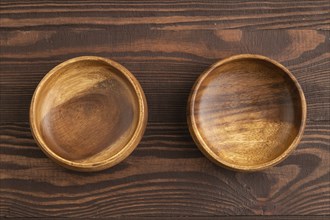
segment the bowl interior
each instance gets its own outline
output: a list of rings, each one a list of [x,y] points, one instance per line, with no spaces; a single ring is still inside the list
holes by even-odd
[[[133,86],[125,75],[118,69],[103,60],[78,60],[78,61],[66,63],[53,69],[51,74],[42,81],[39,85],[39,89],[35,96],[34,104],[35,108],[34,116],[35,129],[48,149],[65,160],[84,163],[98,162],[116,155],[130,140],[137,126],[139,115],[139,109],[138,98]]]
[[[210,152],[214,155],[216,160],[229,166],[250,167],[257,167],[270,162],[282,155],[290,146],[298,135],[302,120],[302,103],[298,88],[291,77],[280,67],[266,60],[250,58],[242,58],[223,63],[209,72],[197,88],[196,94],[193,107],[193,114],[200,137]]]

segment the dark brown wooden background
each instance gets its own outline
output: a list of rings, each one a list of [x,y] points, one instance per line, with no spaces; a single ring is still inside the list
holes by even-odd
[[[266,215],[330,215],[330,159],[329,138],[330,124],[330,4],[328,0],[292,1],[246,1],[242,0],[224,1],[148,1],[33,1],[2,1],[0,5],[0,54],[1,110],[0,191],[0,217],[74,217],[147,216],[178,217],[183,216]],[[252,173],[241,173],[229,171],[214,165],[201,154],[189,135],[185,119],[187,98],[193,83],[203,70],[217,60],[239,53],[255,53],[268,56],[286,65],[297,78],[305,92],[308,104],[308,120],[304,136],[296,151],[287,160],[275,167],[262,172]],[[54,66],[67,59],[83,55],[96,55],[114,59],[132,71],[141,83],[146,95],[149,107],[149,122],[142,142],[130,157],[116,167],[97,173],[78,173],[61,168],[46,157],[36,145],[31,135],[28,120],[29,105],[34,89],[45,74]]]

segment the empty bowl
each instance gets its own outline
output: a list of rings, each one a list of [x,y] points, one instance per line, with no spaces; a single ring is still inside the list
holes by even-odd
[[[115,165],[123,160],[133,151],[140,141],[144,132],[147,121],[147,105],[144,93],[137,79],[123,66],[111,60],[99,57],[85,56],[71,59],[53,68],[41,81],[36,89],[31,102],[30,113],[30,122],[32,133],[38,145],[48,156],[62,166],[75,170],[84,171],[95,171],[105,169]]]
[[[211,160],[217,164],[233,170],[244,171],[255,171],[265,169],[278,163],[288,156],[295,148],[301,139],[304,130],[306,118],[306,102],[302,89],[291,72],[279,63],[264,56],[247,54],[230,57],[214,64],[199,77],[194,85],[189,98],[187,119],[190,132],[199,149]]]

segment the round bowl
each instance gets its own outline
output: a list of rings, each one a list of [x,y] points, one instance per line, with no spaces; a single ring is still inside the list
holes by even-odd
[[[302,89],[291,72],[279,63],[264,56],[248,54],[243,54],[230,57],[214,64],[199,77],[194,85],[189,98],[187,119],[190,132],[199,149],[212,161],[227,168],[240,171],[255,171],[265,169],[278,163],[283,160],[295,149],[301,138],[304,130],[306,118],[306,102]]]
[[[137,79],[123,66],[111,60],[99,57],[85,56],[71,59],[56,66],[42,79],[36,89],[31,102],[30,111],[30,125],[35,140],[42,150],[52,159],[59,164],[67,168],[80,171],[98,171],[114,166],[126,158],[135,148],[142,138],[147,122],[147,105],[144,93]]]

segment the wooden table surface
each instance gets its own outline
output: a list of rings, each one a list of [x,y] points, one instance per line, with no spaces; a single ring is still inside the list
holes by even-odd
[[[330,215],[330,151],[329,147],[330,115],[330,4],[328,0],[302,1],[281,0],[247,1],[242,0],[228,1],[152,1],[148,0],[140,1],[5,1],[0,2],[0,46],[1,120],[0,133],[1,137],[0,164],[0,217],[109,217],[113,216],[158,217],[191,217],[248,216],[272,215],[279,216],[291,216],[295,219],[300,219],[299,215]],[[257,173],[241,173],[226,170],[213,164],[200,153],[188,132],[186,121],[186,104],[191,87],[203,70],[219,59],[239,53],[254,53],[268,56],[287,66],[299,81],[305,93],[308,106],[307,126],[302,140],[297,149],[290,157],[276,167]],[[146,94],[149,107],[149,119],[147,129],[141,143],[129,158],[113,168],[98,173],[81,173],[67,170],[55,164],[37,147],[31,135],[28,119],[30,101],[37,84],[50,69],[61,62],[82,55],[94,55],[114,59],[128,68],[139,80]],[[317,217],[305,217],[312,220]]]

